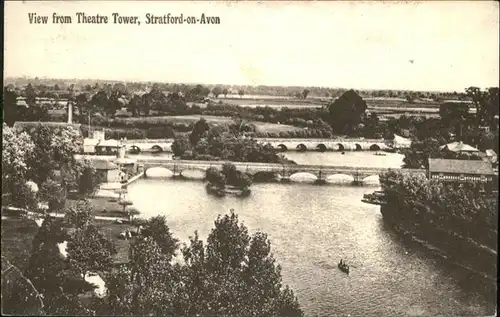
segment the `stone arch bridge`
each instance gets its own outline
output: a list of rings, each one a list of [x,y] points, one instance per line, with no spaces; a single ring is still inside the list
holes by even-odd
[[[340,166],[297,165],[291,164],[257,163],[243,162],[229,162],[235,165],[238,170],[253,176],[259,173],[270,172],[280,176],[282,180],[288,180],[293,174],[306,173],[314,175],[319,180],[326,180],[329,176],[338,175],[347,175],[352,177],[354,182],[360,183],[368,177],[381,174],[390,170],[389,168],[356,167]],[[144,172],[153,167],[162,167],[168,169],[176,176],[182,175],[182,172],[188,170],[198,170],[205,171],[212,166],[221,169],[225,162],[219,161],[198,161],[158,159],[154,160],[148,159],[140,159],[136,162],[142,165]],[[425,170],[417,169],[405,169],[406,172],[417,173],[425,173]]]
[[[388,140],[380,139],[302,139],[256,138],[257,141],[264,143],[270,143],[273,147],[282,151],[318,151],[322,152],[329,151],[378,151],[393,148],[393,142]],[[143,140],[128,140],[124,142],[128,150],[136,153],[145,152],[171,152],[171,146],[174,139],[145,139]]]

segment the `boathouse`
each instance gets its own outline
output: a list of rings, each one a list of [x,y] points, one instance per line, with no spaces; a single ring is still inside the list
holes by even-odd
[[[492,182],[495,174],[490,162],[481,160],[467,160],[445,159],[437,159],[429,158],[429,179],[438,180],[444,182]]]

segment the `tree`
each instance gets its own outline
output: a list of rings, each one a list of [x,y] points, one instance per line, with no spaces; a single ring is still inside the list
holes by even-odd
[[[173,312],[174,301],[175,297],[174,286],[180,282],[176,276],[168,258],[161,250],[159,246],[153,238],[136,239],[131,245],[129,251],[129,263],[121,267],[118,272],[112,274],[109,282],[108,289],[109,294],[108,299],[110,313],[114,315],[150,315],[167,316],[180,315]]]
[[[241,99],[243,97],[245,93],[243,89],[239,89],[241,90],[238,90],[238,94],[240,97]]]
[[[68,208],[65,213],[65,220],[71,227],[76,228],[84,228],[92,223],[94,217],[92,213],[92,206],[90,200],[79,200],[73,205]]]
[[[440,105],[439,114],[440,112],[441,121],[444,126],[448,127],[453,128],[455,133],[461,138],[462,136],[462,131],[468,128],[463,126],[467,124],[467,120],[469,116],[469,106],[465,103],[448,102]]]
[[[112,257],[116,252],[113,242],[107,238],[92,224],[88,224],[80,228],[77,228],[71,236],[70,240],[67,247],[68,259],[72,269],[76,270],[81,276],[85,276],[88,272],[108,272],[111,270],[113,262]]]
[[[2,205],[9,203],[14,203],[21,204],[17,207],[27,208],[28,206],[33,207],[37,204],[34,202],[34,193],[26,187],[26,181],[29,168],[28,163],[35,148],[33,141],[27,133],[23,132],[19,132],[9,127],[5,123],[3,124],[2,143]],[[21,195],[28,199],[20,200],[19,193],[26,193],[26,195]],[[13,195],[19,196],[14,202],[12,199]]]
[[[182,249],[185,264],[187,305],[184,309],[184,314],[193,315],[199,314],[225,316],[303,316],[299,305],[291,290],[282,287],[280,268],[276,263],[270,251],[270,244],[265,234],[257,233],[251,238],[248,233],[248,229],[244,225],[239,223],[238,217],[233,213],[222,217],[218,217],[212,230],[208,237],[206,248],[199,239],[195,231],[195,237],[190,239],[190,244]]]
[[[99,184],[103,181],[101,174],[98,173],[97,170],[90,165],[90,162],[85,162],[82,168],[81,174],[79,175],[78,182],[78,186],[79,192],[83,194],[88,195],[92,194],[97,189]]]
[[[150,237],[156,242],[162,253],[170,259],[175,255],[175,251],[178,246],[178,240],[173,237],[168,226],[167,225],[165,216],[158,216],[151,218],[144,222],[141,232],[142,237],[146,238]]]
[[[224,97],[227,98],[227,95],[229,92],[227,88],[224,88],[222,92],[223,95],[224,93]]]
[[[422,141],[416,140],[413,141],[410,148],[403,151],[405,156],[403,159],[405,169],[406,168],[420,169],[423,168],[428,169],[428,158],[434,158],[439,156],[440,148],[439,150],[440,144],[435,138],[430,138]]]
[[[199,120],[194,124],[193,129],[189,137],[192,146],[196,146],[196,145],[201,138],[204,133],[210,129],[209,125],[208,124],[204,118],[200,118],[200,120]]]
[[[227,162],[222,165],[222,172],[225,176],[228,181],[228,183],[232,185],[235,181],[237,173],[237,169],[235,165],[231,163]]]
[[[18,118],[18,110],[17,99],[18,95],[14,89],[10,87],[4,87],[3,106],[3,117],[4,123],[8,125],[8,126],[12,126]]]
[[[414,94],[410,92],[406,94],[406,99],[408,103],[413,103],[415,99],[414,95],[412,95]]]
[[[33,87],[31,83],[30,83],[26,86],[25,91],[26,102],[29,108],[35,108],[36,106],[36,99],[38,96],[39,92]]]
[[[239,118],[235,118],[234,120],[233,118],[234,123],[230,124],[229,129],[232,133],[233,134],[238,137],[239,136],[241,132],[252,132],[256,129],[252,125],[245,120]]]
[[[191,143],[188,137],[181,135],[182,136],[177,136],[171,146],[174,156],[178,157],[182,157],[186,152],[191,151]]]
[[[224,188],[226,184],[226,176],[214,167],[211,167],[206,170],[206,174],[205,178],[209,183],[214,185],[218,187],[219,188]]]
[[[470,87],[466,89],[466,93],[472,100],[477,110],[476,116],[478,125],[485,124],[491,127],[495,127],[495,116],[499,115],[499,87],[492,87],[485,91],[481,91],[479,87]]]
[[[67,195],[66,190],[62,188],[61,184],[51,179],[48,179],[40,186],[39,199],[42,202],[48,202],[49,211],[54,212],[62,211],[65,207]]]
[[[246,174],[240,171],[237,171],[234,183],[234,185],[241,189],[246,189],[251,186],[252,182],[251,178]]]
[[[187,96],[188,100],[193,101],[200,101],[205,98],[209,95],[210,91],[208,88],[201,85],[196,85],[194,88],[189,91],[188,90]]]
[[[222,92],[222,90],[220,86],[216,86],[211,90],[213,91],[211,91],[215,98],[219,98],[218,97]]]
[[[75,102],[76,101],[75,105],[77,108],[80,115],[80,116],[84,113],[84,109],[86,114],[88,114],[91,112],[93,112],[90,105],[89,104],[90,98],[91,100],[90,94],[87,92],[86,92],[78,94],[75,98]]]
[[[74,153],[80,153],[83,147],[83,140],[78,132],[74,128],[70,126],[62,128],[58,127],[51,127],[44,124],[40,123],[33,126],[28,132],[35,145],[34,150],[27,163],[30,168],[27,173],[27,178],[32,180],[39,184],[43,183],[47,178],[52,177],[54,170],[59,170],[69,177],[75,178],[79,172],[81,167],[74,157]]]
[[[361,121],[361,119],[367,108],[366,102],[356,93],[351,89],[335,100],[328,105],[328,110],[329,114],[327,118],[334,132],[348,134],[356,128]]]
[[[308,89],[304,89],[302,92],[302,99],[306,99],[310,91]]]

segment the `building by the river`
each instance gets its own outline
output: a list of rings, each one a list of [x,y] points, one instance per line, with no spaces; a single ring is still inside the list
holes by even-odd
[[[429,158],[429,178],[445,182],[478,182],[489,183],[493,181],[495,174],[490,162],[482,160],[467,160],[447,159]]]

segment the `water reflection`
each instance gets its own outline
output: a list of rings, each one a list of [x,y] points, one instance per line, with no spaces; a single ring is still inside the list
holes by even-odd
[[[381,167],[392,168],[401,168],[403,161],[404,155],[396,153],[384,153],[386,156],[375,155],[375,152],[363,151],[355,152],[357,151],[346,151],[344,155],[339,152],[317,152],[313,151],[307,152],[290,152],[292,151],[283,153],[287,158],[293,160],[298,164],[315,165],[328,165],[341,166],[364,167],[383,168]]]
[[[252,233],[258,230],[266,232],[271,240],[274,255],[282,266],[283,281],[293,288],[308,316],[406,316],[466,315],[471,316],[486,315],[493,304],[489,303],[476,292],[464,291],[450,273],[449,266],[444,265],[434,258],[403,242],[384,225],[378,207],[361,203],[363,193],[371,192],[373,188],[354,187],[269,184],[253,185],[251,197],[243,199],[232,197],[217,198],[206,194],[203,183],[148,179],[139,181],[129,187],[129,196],[144,218],[164,213],[167,217],[169,226],[178,238],[186,242],[196,229],[203,240],[208,235],[218,214],[225,214],[233,207]],[[341,257],[351,265],[351,274],[347,276],[335,267]]]

